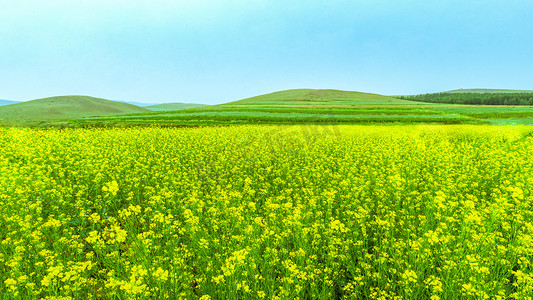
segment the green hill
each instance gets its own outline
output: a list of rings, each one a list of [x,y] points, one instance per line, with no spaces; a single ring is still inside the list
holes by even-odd
[[[434,105],[389,97],[375,94],[348,91],[328,90],[297,89],[276,92],[218,105],[171,111],[164,111],[78,120],[74,121],[80,126],[97,124],[105,126],[144,125],[187,126],[204,125],[258,124],[365,124],[388,123],[443,123],[447,124],[468,123],[479,123],[475,119],[454,113],[445,113],[432,109]]]
[[[3,106],[0,107],[0,124],[25,123],[33,123],[41,121],[106,116],[135,113],[140,113],[150,111],[147,109],[135,106],[130,104],[103,99],[86,96],[60,96],[40,99]]]
[[[203,104],[187,103],[163,103],[161,104],[160,104],[145,106],[144,107],[152,111],[172,111],[185,109],[203,107],[208,105]]]
[[[434,103],[419,102],[434,99],[424,99],[427,95],[411,96],[415,99],[402,99],[374,94],[350,91],[298,89],[276,92],[218,105],[170,111],[153,111],[111,116],[91,117],[76,119],[69,117],[67,121],[53,121],[39,125],[52,126],[56,123],[60,126],[120,126],[191,126],[259,124],[417,124],[533,124],[533,106],[511,106]],[[528,101],[528,99],[515,99],[516,95],[527,97],[533,94],[521,93],[484,93],[439,93],[435,97],[439,99],[447,95],[454,99],[471,100],[481,95],[485,101]]]
[[[443,93],[393,97],[361,92],[333,90],[294,89],[270,93],[223,104],[176,110],[184,106],[176,103],[160,105],[152,105],[151,109],[162,109],[157,111],[125,103],[83,96],[66,96],[41,99],[0,107],[0,125],[47,126],[73,126],[77,127],[94,126],[114,127],[135,126],[195,126],[218,125],[267,124],[422,124],[533,124],[533,107],[527,104],[533,101],[533,93],[478,93],[474,92],[458,93]],[[509,106],[496,105],[503,102]]]
[[[222,105],[287,105],[310,106],[346,106],[358,105],[409,104],[413,104],[413,102],[376,94],[358,92],[327,89],[291,89],[253,97],[237,101],[227,103]]]

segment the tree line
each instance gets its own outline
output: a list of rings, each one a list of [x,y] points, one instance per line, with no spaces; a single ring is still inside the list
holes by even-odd
[[[405,96],[401,96],[395,97],[400,99],[424,102],[455,104],[471,104],[494,105],[533,105],[533,93],[528,93],[523,92],[519,93],[435,93],[415,95]]]

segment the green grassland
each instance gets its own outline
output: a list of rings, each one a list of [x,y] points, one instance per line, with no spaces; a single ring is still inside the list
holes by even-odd
[[[408,105],[416,103],[376,94],[348,91],[333,90],[299,89],[286,90],[249,98],[224,104],[224,106],[261,105],[267,105],[286,106],[290,105],[303,106],[335,106],[368,105]]]
[[[442,123],[446,124],[479,123],[476,119],[451,113],[447,113],[429,109],[433,104],[422,103],[394,98],[381,95],[365,93],[333,90],[322,90],[298,89],[277,92],[223,104],[175,111],[167,111],[143,113],[78,120],[70,120],[74,125],[146,125],[150,124],[167,125],[211,125],[267,123],[272,124],[302,124],[307,123],[332,124],[409,123]]]
[[[184,109],[201,107],[206,106],[205,104],[187,103],[164,103],[160,104],[145,106],[144,107],[152,111],[169,111],[180,110]]]
[[[333,90],[296,89],[276,92],[218,105],[192,107],[186,108],[190,104],[176,103],[161,104],[141,108],[130,104],[82,96],[53,97],[0,107],[0,124],[45,127],[94,127],[153,126],[185,126],[251,124],[418,124],[422,123],[439,124],[533,124],[533,106],[525,105],[485,105],[434,103],[417,101],[367,93]],[[450,93],[438,93],[459,99],[466,95],[489,99],[519,95],[533,97],[533,93]]]
[[[103,117],[68,121],[75,126],[115,126],[148,125],[189,126],[206,125],[257,124],[261,123],[276,124],[417,124],[421,123],[446,124],[530,124],[533,117],[533,107],[527,106],[492,106],[439,104],[413,101],[374,94],[334,90],[322,90],[298,89],[277,92],[218,105],[193,108],[176,111],[162,111]]]
[[[106,116],[146,112],[150,110],[126,103],[85,96],[60,96],[40,99],[3,106],[0,107],[0,124],[15,125],[32,125],[49,120],[59,120],[63,119]]]

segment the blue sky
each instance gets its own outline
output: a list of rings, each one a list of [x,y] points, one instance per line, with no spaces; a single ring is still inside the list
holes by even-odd
[[[533,0],[484,1],[414,0],[410,1],[378,0],[283,1],[237,0],[233,1],[107,0],[28,0],[0,1],[0,99],[27,100],[49,96],[74,94],[144,102],[194,102],[210,104],[227,102],[279,90],[298,88],[328,88],[394,95],[433,92],[461,88],[494,88],[533,89],[533,23],[530,16],[533,11]]]

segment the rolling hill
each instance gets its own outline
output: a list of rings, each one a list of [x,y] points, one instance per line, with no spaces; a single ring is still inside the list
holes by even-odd
[[[276,92],[222,104],[174,111],[164,111],[117,116],[75,120],[77,124],[81,126],[99,124],[103,126],[128,125],[151,125],[156,124],[168,126],[224,125],[239,124],[364,124],[387,123],[443,123],[447,124],[468,123],[479,123],[474,118],[453,113],[447,113],[432,109],[433,104],[398,99],[381,95],[351,91],[329,90],[297,89]]]
[[[130,104],[103,99],[86,96],[58,96],[17,103],[0,107],[0,124],[23,123],[29,122],[33,123],[41,121],[92,117],[107,116],[135,113],[140,113],[150,111],[147,109],[135,106]]]
[[[233,105],[270,105],[283,106],[287,105],[296,106],[342,106],[365,105],[385,105],[390,104],[394,105],[403,104],[413,104],[413,102],[376,94],[358,92],[327,89],[294,89],[290,90],[280,91],[223,104],[224,106]]]
[[[208,105],[203,104],[187,103],[163,103],[161,104],[152,105],[144,106],[144,107],[152,111],[172,111],[185,109],[203,107]]]
[[[38,126],[73,126],[77,127],[94,126],[190,126],[260,124],[437,124],[533,124],[533,106],[472,105],[466,104],[429,103],[380,95],[360,92],[328,90],[297,89],[276,92],[222,104],[177,110],[154,111],[124,103],[82,96],[72,96],[48,98],[0,107],[0,124],[19,119],[26,121],[25,125],[32,121]],[[528,96],[533,94],[505,93],[484,94],[472,93],[437,93],[441,95],[472,97],[477,95],[508,98],[518,94]],[[49,122],[36,122],[45,120]]]

